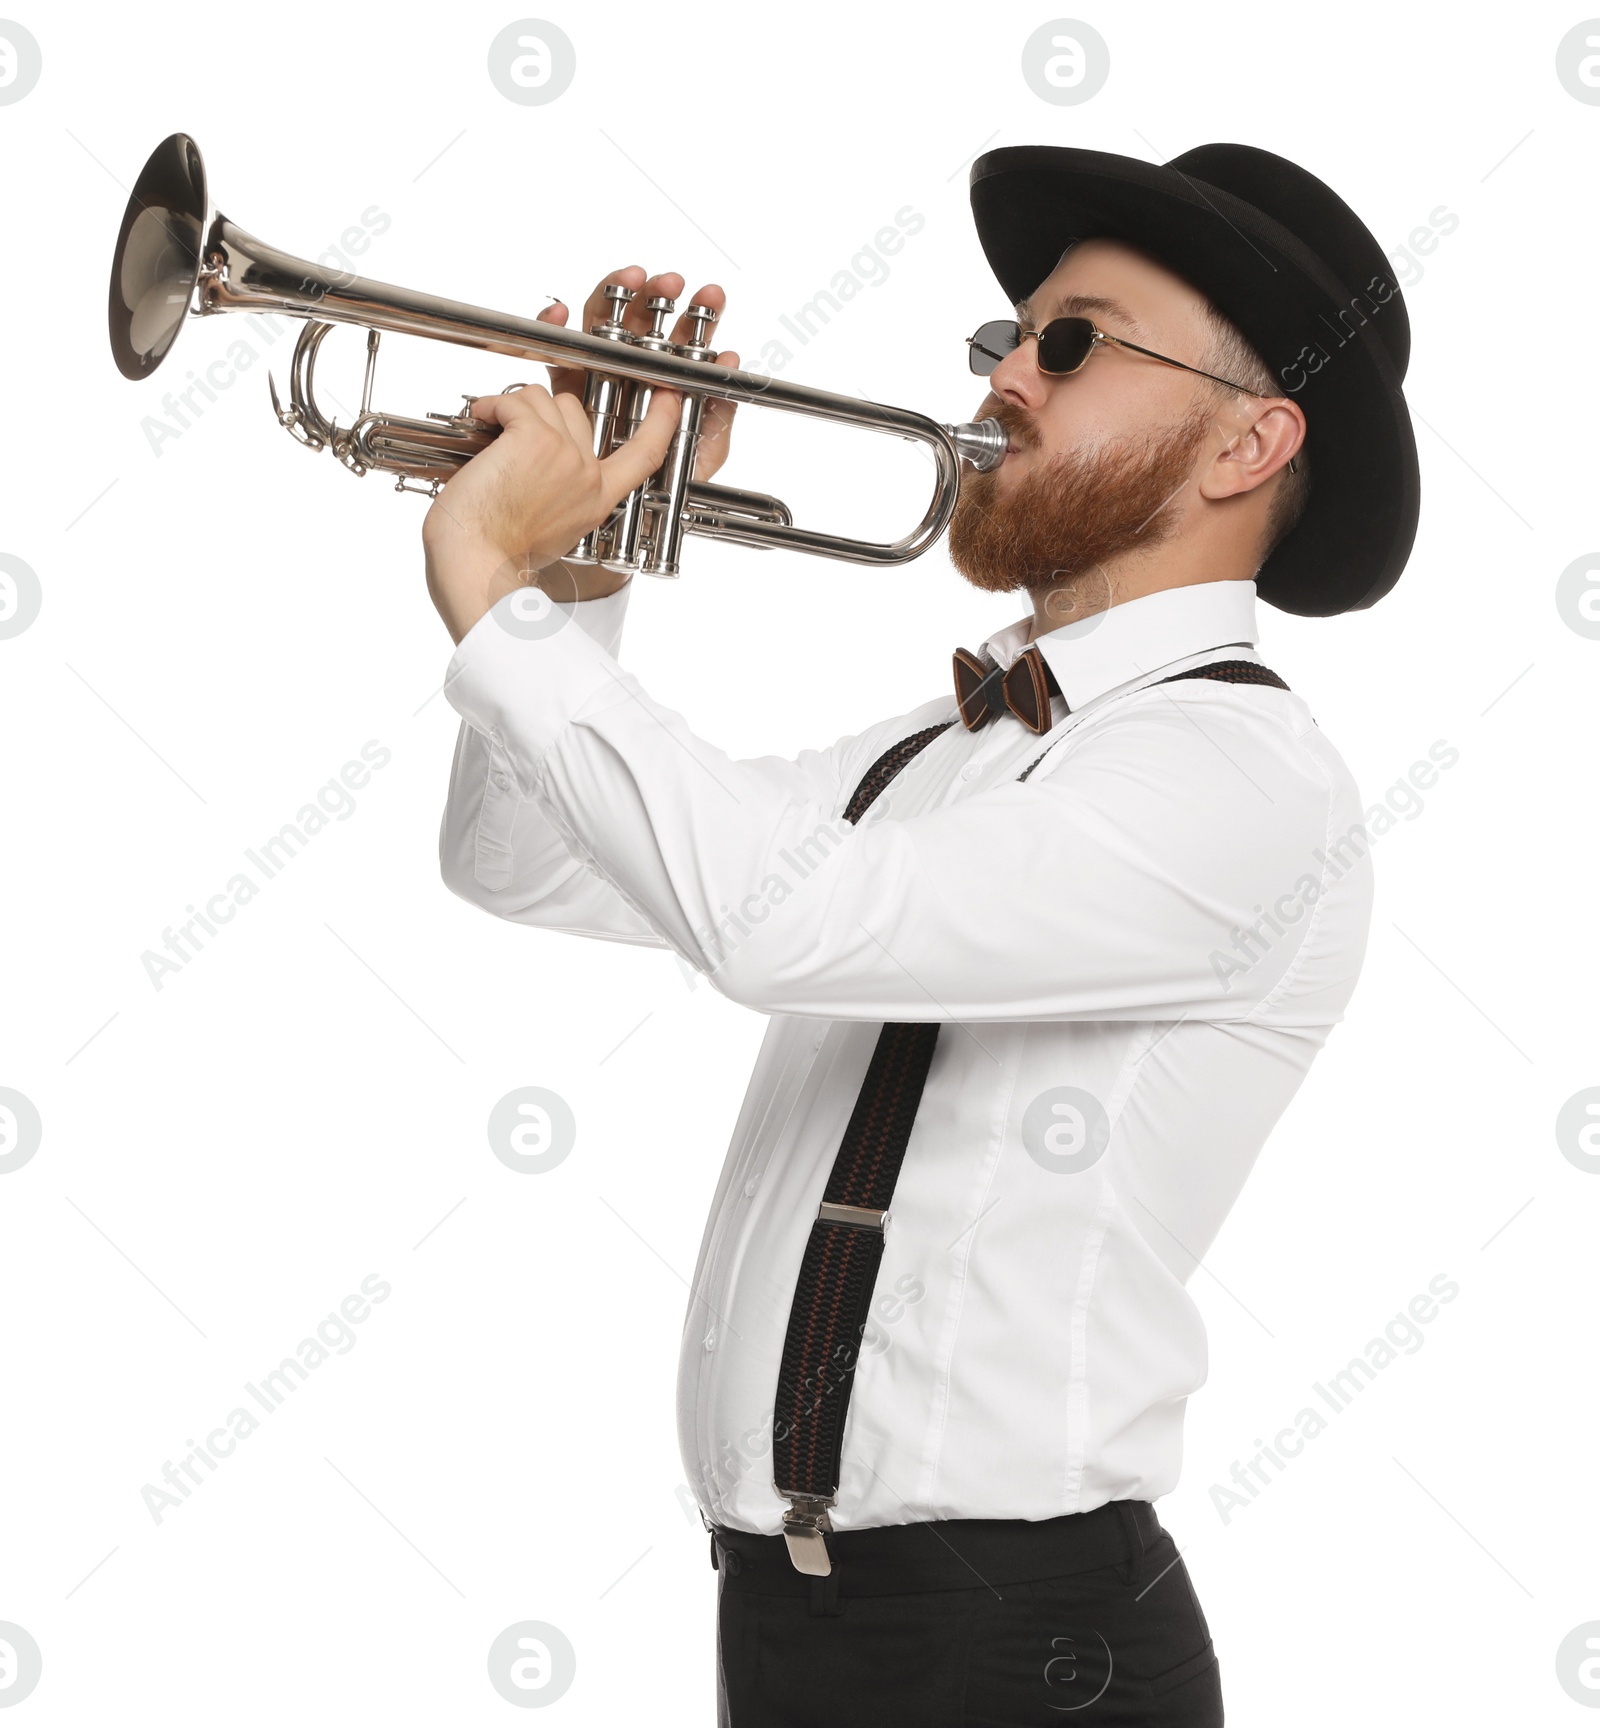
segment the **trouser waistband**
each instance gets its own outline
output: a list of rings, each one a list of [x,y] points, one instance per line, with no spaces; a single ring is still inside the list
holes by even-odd
[[[873,1596],[974,1588],[1039,1581],[1120,1564],[1129,1583],[1140,1580],[1145,1554],[1164,1533],[1150,1502],[1114,1501],[1088,1512],[1040,1520],[943,1520],[830,1532],[826,1539],[836,1573],[827,1597]],[[763,1536],[716,1526],[711,1529],[711,1563],[722,1571],[724,1588],[762,1595],[813,1597],[823,1582],[795,1571],[782,1535]]]

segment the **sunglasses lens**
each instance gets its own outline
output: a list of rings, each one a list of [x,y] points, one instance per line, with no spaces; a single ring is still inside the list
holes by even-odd
[[[1017,348],[1021,339],[1019,325],[1014,321],[1001,320],[984,323],[969,340],[969,363],[971,371],[978,376],[987,376],[993,373],[1000,362]]]
[[[1051,374],[1064,374],[1074,372],[1084,364],[1093,346],[1096,327],[1088,318],[1066,317],[1053,320],[1039,334],[1039,362],[1041,370]]]

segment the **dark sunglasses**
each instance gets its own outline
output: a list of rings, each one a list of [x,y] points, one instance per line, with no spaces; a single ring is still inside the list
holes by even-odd
[[[1262,394],[1106,333],[1084,316],[1066,316],[1050,321],[1040,330],[1024,330],[1016,320],[995,320],[984,324],[968,339],[970,371],[979,376],[990,376],[1004,358],[1016,350],[1025,338],[1037,339],[1039,369],[1050,375],[1067,375],[1079,371],[1100,343],[1113,344],[1254,396]]]

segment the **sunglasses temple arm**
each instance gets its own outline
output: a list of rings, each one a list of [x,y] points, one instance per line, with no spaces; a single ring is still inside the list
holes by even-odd
[[[1102,339],[1147,356],[1168,365],[1208,379],[1245,394],[1260,397],[1262,393],[1162,355],[1124,339],[1102,332],[1098,332]]]

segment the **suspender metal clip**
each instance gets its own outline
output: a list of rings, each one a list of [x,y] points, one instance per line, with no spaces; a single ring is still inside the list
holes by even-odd
[[[830,1574],[832,1566],[824,1534],[833,1531],[827,1508],[834,1503],[832,1499],[802,1495],[791,1495],[791,1504],[783,1518],[783,1533],[791,1561],[798,1572],[811,1576],[824,1577]]]
[[[818,1221],[848,1225],[885,1232],[889,1215],[887,1210],[824,1201],[819,1204]]]

